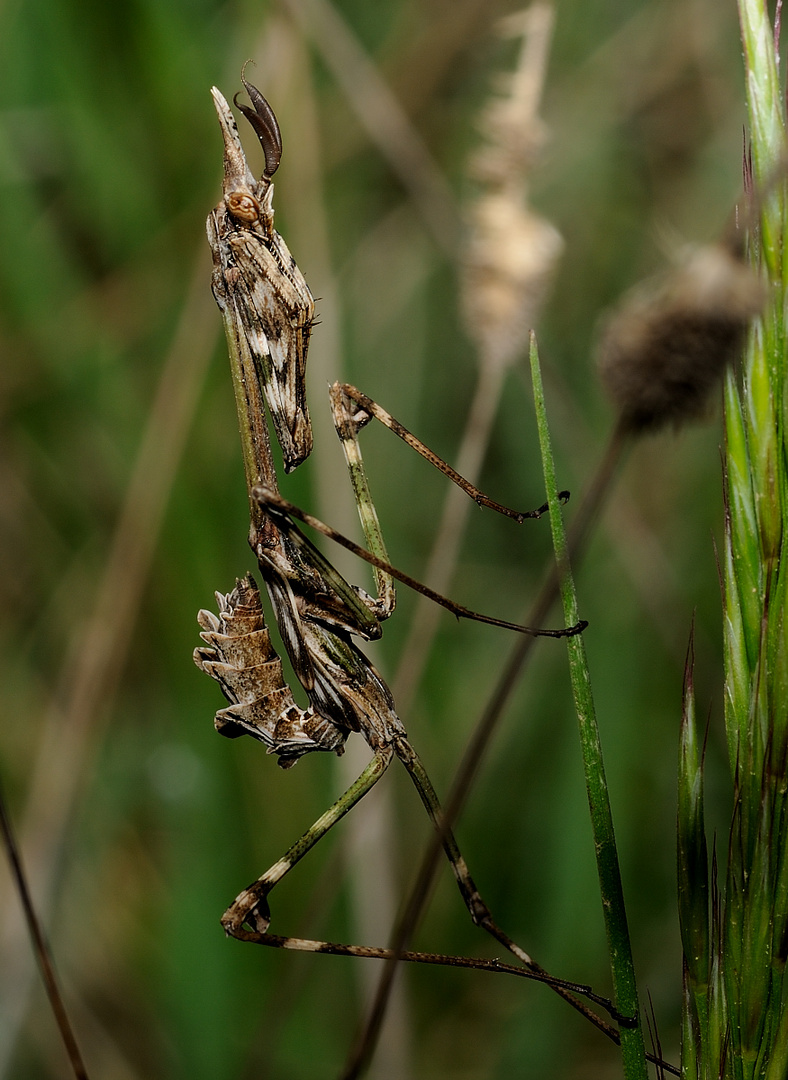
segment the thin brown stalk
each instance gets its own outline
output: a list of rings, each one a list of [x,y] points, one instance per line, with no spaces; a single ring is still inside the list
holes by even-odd
[[[72,1070],[77,1080],[88,1080],[88,1075],[55,973],[51,953],[33,903],[2,789],[0,787],[0,828],[17,890],[23,910],[34,953],[36,957],[54,1017],[61,1035]]]
[[[72,642],[47,714],[20,832],[44,922],[50,909],[59,872],[64,841],[113,694],[124,665],[166,507],[218,332],[212,309],[204,294],[208,262],[201,248],[173,343],[165,363],[89,618]],[[25,1011],[31,974],[28,958],[20,948],[16,916],[9,914],[3,929],[1,970],[4,974],[4,1022],[7,1037],[4,1052],[9,1055]]]

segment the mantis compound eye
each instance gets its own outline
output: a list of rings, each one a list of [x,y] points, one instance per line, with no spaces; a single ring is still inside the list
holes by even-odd
[[[226,199],[227,208],[234,218],[248,224],[252,224],[260,219],[260,206],[256,199],[247,192],[243,191],[231,192]]]
[[[253,109],[239,102],[237,93],[233,99],[235,105],[246,117],[257,135],[265,156],[265,165],[264,176],[269,180],[276,171],[280,163],[282,151],[282,142],[279,126],[274,112],[262,93],[245,79],[242,71],[241,78],[245,89],[254,107]]]

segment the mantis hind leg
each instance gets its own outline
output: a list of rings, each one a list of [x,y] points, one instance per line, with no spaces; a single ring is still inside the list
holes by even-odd
[[[288,850],[269,870],[239,894],[223,915],[221,921],[227,934],[241,940],[256,941],[267,931],[271,918],[267,900],[268,894],[286,875],[371,789],[384,774],[393,757],[393,751],[388,747],[378,751],[360,775],[340,797]]]
[[[446,824],[442,808],[435,790],[423,764],[414,749],[404,737],[395,741],[395,752],[407,770],[434,826],[440,837],[442,845],[455,877],[462,897],[474,923],[488,932],[527,966],[540,970],[528,953],[522,949],[497,926],[472,877],[452,831]]]

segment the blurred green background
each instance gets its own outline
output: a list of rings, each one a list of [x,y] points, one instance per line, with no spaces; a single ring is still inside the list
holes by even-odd
[[[204,218],[221,194],[221,141],[208,90],[215,83],[231,99],[243,61],[276,110],[285,142],[275,201],[277,224],[320,302],[310,358],[310,405],[316,429],[316,455],[283,486],[287,496],[348,531],[354,514],[324,391],[334,377],[353,381],[452,461],[476,382],[476,358],[458,314],[458,263],[439,238],[439,202],[432,216],[385,155],[388,133],[367,118],[378,79],[391,90],[460,213],[476,193],[465,166],[479,139],[477,116],[519,48],[495,33],[496,19],[516,9],[502,0],[283,0],[276,2],[11,0],[0,9],[1,488],[2,780],[92,1077],[307,1080],[338,1076],[360,1021],[374,965],[350,959],[271,952],[224,939],[217,919],[236,893],[275,860],[348,782],[347,760],[307,759],[285,774],[251,740],[220,740],[211,726],[220,691],[192,665],[197,611],[253,566],[237,429],[220,318],[211,296]],[[603,449],[613,419],[595,381],[592,357],[596,320],[625,288],[659,266],[676,243],[718,236],[739,192],[744,111],[735,4],[711,0],[559,1],[542,111],[550,135],[529,187],[533,205],[562,231],[567,249],[538,329],[561,484],[578,496]],[[578,578],[642,995],[650,991],[665,1054],[676,1061],[681,969],[674,901],[676,755],[683,659],[694,612],[699,707],[709,710],[711,822],[725,830],[729,794],[721,726],[720,600],[714,551],[722,520],[718,409],[707,426],[646,440],[632,452]],[[472,872],[500,923],[549,970],[609,992],[601,917],[563,646],[544,642],[512,702],[456,831]],[[372,1075],[382,1078],[618,1077],[617,1050],[543,988],[486,974],[410,968]],[[383,945],[430,828],[404,771],[395,764],[377,791],[273,893],[273,931]],[[512,645],[505,632],[442,617],[419,687],[402,718],[440,793],[447,791],[459,757]],[[6,869],[0,875],[0,1076],[21,1080],[68,1076],[68,1067],[35,972]],[[549,556],[549,527],[473,512],[450,590],[459,601],[507,619],[522,618]],[[392,561],[416,576],[423,574],[446,483],[386,432],[370,430],[363,445]],[[508,377],[481,480],[492,496],[525,509],[544,500],[525,356]],[[446,867],[416,947],[492,957],[492,943],[471,926]],[[387,677],[395,675],[416,604],[405,594],[373,658]],[[370,589],[366,569],[336,555],[344,572]],[[262,164],[252,133],[241,129],[254,170]],[[369,878],[370,847],[383,864]]]

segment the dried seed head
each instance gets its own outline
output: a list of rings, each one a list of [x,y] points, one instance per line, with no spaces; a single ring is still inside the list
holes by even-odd
[[[704,413],[710,393],[741,348],[748,323],[762,310],[767,296],[764,283],[733,247],[720,244],[691,249],[677,267],[655,281],[643,283],[626,296],[603,328],[597,355],[601,379],[619,412],[622,424],[632,432],[655,430],[669,423],[677,426]]]
[[[504,191],[483,196],[469,209],[469,240],[465,255],[461,283],[462,310],[468,334],[474,340],[482,355],[491,363],[510,363],[522,351],[546,294],[563,247],[561,236],[551,224],[531,211],[514,193]]]
[[[498,187],[505,187],[510,184],[521,185],[532,172],[538,161],[547,138],[547,129],[541,119],[532,113],[532,102],[514,98],[495,98],[486,105],[479,118],[479,127],[485,138],[485,143],[473,153],[468,164],[469,175],[482,184]],[[498,84],[501,88],[516,91],[515,81],[502,79]]]
[[[503,35],[523,37],[516,70],[498,82],[504,96],[494,97],[481,112],[480,127],[485,139],[469,163],[469,173],[483,185],[484,191],[468,211],[468,235],[461,285],[461,303],[467,331],[476,344],[485,363],[510,364],[522,352],[551,282],[564,243],[556,229],[530,209],[526,192],[528,178],[547,134],[537,114],[546,65],[553,20],[552,6],[535,2],[527,10],[500,22]]]

